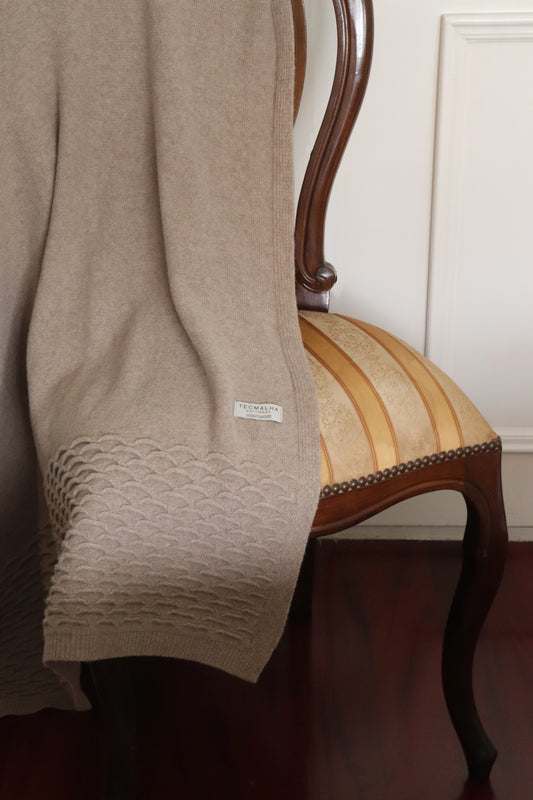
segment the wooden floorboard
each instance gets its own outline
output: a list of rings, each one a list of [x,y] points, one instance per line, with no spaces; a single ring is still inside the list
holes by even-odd
[[[135,663],[134,676],[139,702],[141,745],[138,800],[373,800],[531,800],[533,790],[533,543],[513,543],[502,587],[487,621],[476,658],[476,687],[480,715],[500,753],[489,784],[465,784],[466,767],[446,712],[440,686],[440,650],[444,623],[459,569],[460,553],[457,543],[381,542],[339,542],[323,540],[317,557],[312,625],[291,621],[277,650],[255,686],[197,664],[160,660],[140,660]],[[0,719],[0,798],[7,800],[100,800],[104,770],[104,732],[97,714],[45,711],[29,717]]]

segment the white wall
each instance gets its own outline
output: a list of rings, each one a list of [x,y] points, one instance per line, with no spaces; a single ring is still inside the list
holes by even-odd
[[[333,292],[331,308],[381,325],[430,355],[467,391],[505,440],[504,481],[509,523],[524,530],[533,528],[533,148],[533,0],[456,0],[374,0],[375,22],[374,58],[367,94],[332,193],[326,232],[326,258],[336,266],[340,278]],[[335,55],[335,26],[330,0],[306,0],[309,32],[309,62],[302,109],[295,131],[297,177],[301,176],[329,93]],[[412,500],[373,519],[373,525],[459,525],[464,519],[463,501],[449,492]],[[448,21],[446,46],[440,51],[442,14],[465,15]],[[504,13],[499,27],[477,14]],[[465,33],[466,14],[473,25],[470,40]]]

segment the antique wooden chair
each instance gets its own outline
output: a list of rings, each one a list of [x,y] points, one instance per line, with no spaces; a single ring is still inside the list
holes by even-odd
[[[302,186],[295,228],[296,287],[303,340],[317,385],[321,417],[322,489],[295,598],[296,612],[308,607],[312,585],[314,545],[316,538],[345,529],[405,499],[425,492],[453,489],[464,495],[468,513],[464,542],[462,570],[444,636],[442,667],[443,687],[450,715],[466,757],[470,779],[486,780],[497,754],[480,723],[474,700],[472,682],[473,656],[480,631],[500,581],[505,559],[507,535],[500,476],[501,444],[495,433],[454,383],[421,355],[391,335],[367,323],[328,313],[329,292],[336,279],[334,268],[324,260],[323,248],[326,208],[335,174],[364,96],[370,68],[373,37],[372,0],[333,0],[338,32],[337,62],[332,92]],[[128,772],[135,743],[135,720],[127,690],[126,666],[116,661],[92,664],[94,683],[107,712],[116,745],[115,766],[106,797],[127,797]],[[296,39],[296,111],[302,92],[306,54],[306,38],[303,0],[293,0]]]
[[[311,533],[311,540],[349,527],[411,496],[443,489],[458,490],[465,498],[468,513],[463,550],[463,566],[444,636],[442,667],[443,688],[451,718],[465,753],[471,779],[487,779],[497,753],[483,729],[476,710],[472,682],[473,658],[478,636],[500,582],[506,554],[507,533],[501,487],[501,442],[488,424],[449,378],[406,344],[374,326],[328,312],[329,291],[337,279],[333,267],[324,260],[323,248],[325,213],[334,176],[363,99],[370,68],[373,33],[372,0],[333,0],[337,22],[338,50],[334,83],[327,110],[304,180],[299,201],[295,232],[297,293],[303,340],[316,381],[320,405],[322,456],[322,491]],[[305,52],[302,2],[294,0],[297,35],[297,78],[301,82]],[[311,545],[301,580],[309,586],[313,555]]]

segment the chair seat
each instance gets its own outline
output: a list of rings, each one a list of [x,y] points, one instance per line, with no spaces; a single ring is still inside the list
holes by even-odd
[[[303,341],[318,393],[322,466],[322,496],[353,490],[406,471],[490,449],[500,449],[497,435],[472,403],[453,381],[430,361],[404,342],[375,326],[337,314],[301,310],[299,314]]]

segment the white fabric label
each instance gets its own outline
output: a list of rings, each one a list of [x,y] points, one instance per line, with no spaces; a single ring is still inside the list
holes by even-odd
[[[282,406],[268,403],[251,403],[239,401],[234,401],[234,417],[263,421],[273,421],[281,424],[283,415]]]

